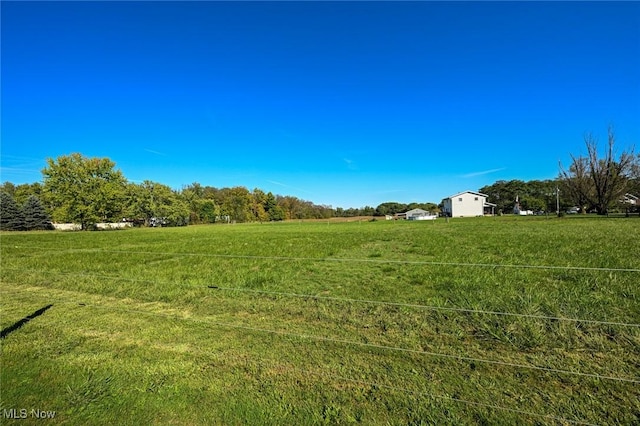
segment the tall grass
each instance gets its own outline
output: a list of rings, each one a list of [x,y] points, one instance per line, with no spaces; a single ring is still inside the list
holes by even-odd
[[[49,303],[53,307],[6,336],[2,342],[2,409],[40,407],[57,411],[56,421],[71,424],[169,424],[550,424],[571,422],[631,424],[640,421],[640,320],[637,219],[571,218],[560,219],[505,217],[427,222],[287,223],[68,233],[1,233],[2,327],[6,328]]]

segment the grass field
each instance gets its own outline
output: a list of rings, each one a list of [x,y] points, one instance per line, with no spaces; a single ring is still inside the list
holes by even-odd
[[[280,223],[93,232],[1,233],[2,350],[1,395],[2,424],[42,423],[36,416],[55,411],[55,424],[388,424],[639,424],[640,416],[640,218],[588,218],[500,217],[427,222]]]

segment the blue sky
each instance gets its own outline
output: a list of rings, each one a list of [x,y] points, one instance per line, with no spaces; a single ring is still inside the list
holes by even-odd
[[[90,157],[109,157],[130,181],[153,180],[178,189],[193,182],[218,187],[245,186],[339,207],[376,206],[384,201],[433,202],[466,189],[475,190],[501,179],[552,179],[558,175],[558,161],[568,164],[570,153],[584,153],[583,133],[591,131],[604,143],[608,124],[614,123],[619,149],[640,145],[640,2],[24,2],[1,2],[2,81],[1,180],[18,184],[41,181],[45,159],[78,152]]]

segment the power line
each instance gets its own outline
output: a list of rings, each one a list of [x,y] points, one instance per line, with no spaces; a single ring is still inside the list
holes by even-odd
[[[232,291],[252,293],[285,297],[291,297],[333,301],[351,303],[363,303],[376,305],[411,308],[429,310],[492,315],[544,320],[575,322],[602,325],[629,327],[636,327],[640,328],[640,324],[636,323],[631,323],[597,320],[563,317],[505,312],[452,307],[446,307],[398,302],[392,302],[364,299],[334,297],[295,293],[250,289],[238,287],[230,287],[207,285],[207,288],[226,291]],[[75,273],[18,268],[3,268],[7,270],[15,270],[23,272],[50,273],[66,276],[73,276],[119,280],[152,284],[172,284],[168,282],[155,281],[98,274]],[[188,287],[198,287],[206,285],[188,285]]]

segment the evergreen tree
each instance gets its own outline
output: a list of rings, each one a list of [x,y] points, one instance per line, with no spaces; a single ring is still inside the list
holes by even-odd
[[[0,195],[0,230],[24,230],[24,221],[23,212],[16,203],[13,197],[6,192],[2,192]]]
[[[277,204],[276,198],[272,192],[268,192],[265,196],[264,205],[264,209],[267,214],[269,221],[280,221],[284,220],[285,216],[284,211]]]
[[[286,219],[285,212],[280,206],[275,206],[269,213],[269,220],[272,221],[282,221]]]
[[[51,221],[39,198],[35,196],[30,196],[25,203],[23,209],[25,230],[47,230],[52,228]]]

